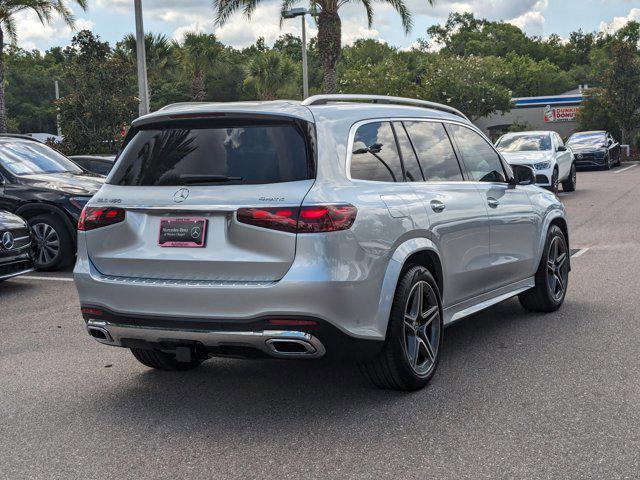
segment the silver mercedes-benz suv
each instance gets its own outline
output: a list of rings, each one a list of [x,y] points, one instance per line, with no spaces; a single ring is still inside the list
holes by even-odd
[[[372,382],[381,387],[410,390],[425,387],[437,368],[445,326],[517,294],[525,309],[548,312],[560,308],[566,293],[570,267],[568,230],[563,206],[554,194],[534,186],[534,173],[526,166],[509,166],[486,138],[463,114],[450,107],[412,99],[356,95],[324,95],[296,101],[182,104],[171,105],[134,121],[115,166],[105,184],[87,205],[79,221],[78,250],[75,278],[88,333],[101,343],[129,348],[140,362],[155,369],[184,370],[195,368],[211,356],[267,357],[293,359],[345,356],[355,359]]]

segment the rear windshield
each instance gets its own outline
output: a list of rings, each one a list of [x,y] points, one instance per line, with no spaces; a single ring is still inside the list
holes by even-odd
[[[265,184],[305,180],[315,177],[312,132],[311,124],[301,121],[264,121],[256,122],[224,120],[215,122],[175,123],[162,126],[154,125],[137,131],[128,142],[107,182],[114,185],[159,186],[196,185]]]

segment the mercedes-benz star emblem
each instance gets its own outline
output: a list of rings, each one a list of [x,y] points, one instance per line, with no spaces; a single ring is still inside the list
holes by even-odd
[[[2,245],[6,250],[10,250],[13,248],[14,244],[14,237],[12,233],[10,232],[6,232],[2,235],[1,240]]]
[[[192,228],[191,233],[192,238],[196,239],[196,238],[200,237],[201,233],[201,228],[196,226]]]
[[[175,192],[173,198],[173,199],[175,203],[181,203],[185,201],[188,198],[189,194],[189,190],[186,188],[182,188]]]

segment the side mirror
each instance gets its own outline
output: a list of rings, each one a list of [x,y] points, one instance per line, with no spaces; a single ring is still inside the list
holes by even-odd
[[[563,152],[567,151],[567,147],[563,145],[559,146],[558,145],[557,151],[559,152]]]
[[[515,176],[511,180],[511,185],[515,187],[517,185],[522,185],[522,186],[535,184],[535,175],[534,170],[530,167],[523,165],[512,165],[511,167]]]

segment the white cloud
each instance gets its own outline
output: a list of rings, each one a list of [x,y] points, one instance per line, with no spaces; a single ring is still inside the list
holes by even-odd
[[[602,32],[612,34],[626,25],[629,21],[640,21],[640,8],[632,8],[629,13],[626,17],[618,16],[613,18],[611,22],[602,21],[599,26],[599,30]]]
[[[16,16],[17,45],[27,50],[36,49],[38,44],[44,43],[61,45],[61,38],[69,42],[74,33],[65,23],[61,18],[55,16],[51,23],[42,25],[36,14],[29,11],[18,12]],[[75,23],[76,31],[84,29],[92,29],[94,25],[93,21],[83,18],[77,18]]]
[[[249,22],[246,17],[239,13],[231,17],[223,26],[216,28],[214,32],[220,41],[238,48],[246,47],[256,42],[255,41],[262,36],[267,44],[271,44],[281,35],[289,33],[294,35],[301,36],[301,22],[298,18],[284,21],[281,29],[279,20],[280,8],[277,3],[265,3],[257,7]],[[308,39],[314,36],[318,33],[315,24],[307,19],[306,27]]]
[[[202,33],[207,30],[205,24],[196,21],[196,22],[176,28],[172,34],[172,38],[178,42],[182,42],[184,40],[184,36],[188,33]]]
[[[538,11],[531,11],[510,20],[508,22],[518,27],[525,32],[531,35],[535,35],[542,36],[544,31],[544,27],[546,20],[543,14]]]

